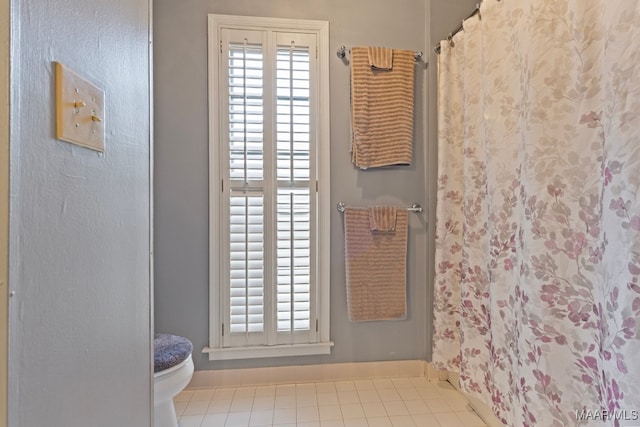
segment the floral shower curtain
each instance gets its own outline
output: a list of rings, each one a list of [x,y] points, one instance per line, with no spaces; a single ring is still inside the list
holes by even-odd
[[[441,44],[439,63],[439,170],[437,211],[433,362],[439,367],[459,371],[463,390],[488,404],[503,423],[510,426],[639,425],[640,397],[640,2],[633,0],[484,0],[479,15],[464,22],[464,32]]]

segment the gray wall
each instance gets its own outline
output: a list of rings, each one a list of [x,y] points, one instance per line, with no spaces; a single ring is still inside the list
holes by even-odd
[[[207,14],[211,13],[325,20],[330,21],[331,139],[332,204],[342,201],[352,205],[364,205],[382,202],[405,204],[415,201],[428,205],[426,182],[426,94],[427,68],[425,63],[416,64],[416,124],[413,166],[359,172],[351,165],[348,152],[349,136],[349,68],[333,54],[340,45],[378,45],[428,52],[426,28],[427,4],[424,0],[319,0],[312,2],[289,0],[257,1],[252,0],[156,0],[154,5],[155,151],[155,331],[184,335],[194,342],[196,370],[315,363],[413,359],[424,359],[427,355],[427,341],[430,319],[426,260],[432,257],[428,252],[426,215],[410,215],[408,270],[409,318],[399,322],[349,323],[346,305],[342,216],[336,211],[331,212],[331,336],[335,343],[331,356],[267,359],[211,363],[199,350],[208,345],[209,328],[208,255],[208,168],[207,66]]]
[[[150,171],[149,2],[145,0],[62,0],[58,1],[12,0],[11,88],[10,287],[16,294],[10,301],[9,386],[9,424],[13,427],[76,427],[150,426],[152,401],[150,262]],[[52,61],[61,62],[106,90],[106,150],[104,154],[55,140],[54,68]]]

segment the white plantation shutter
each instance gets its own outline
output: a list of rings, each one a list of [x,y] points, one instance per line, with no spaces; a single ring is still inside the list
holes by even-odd
[[[265,37],[261,31],[246,31],[228,30],[223,33],[222,64],[225,71],[220,83],[224,94],[223,111],[224,117],[223,153],[223,179],[227,184],[223,202],[224,234],[225,250],[223,254],[224,279],[223,298],[226,302],[223,309],[226,334],[223,341],[224,346],[260,345],[265,343],[265,292],[266,274],[265,215],[266,201],[264,191],[265,187],[264,64]]]
[[[312,235],[315,201],[311,183],[315,184],[315,172],[311,168],[311,148],[312,142],[311,123],[311,72],[313,43],[303,37],[282,33],[277,36],[276,89],[276,119],[277,175],[278,184],[277,197],[277,327],[281,342],[296,342],[315,327],[312,323],[315,316],[313,271],[315,267],[312,263],[313,254]]]
[[[317,133],[313,131],[314,98],[317,90],[313,82],[316,72],[316,35],[272,31],[223,29],[221,33],[220,89],[222,202],[221,207],[221,266],[223,270],[221,295],[222,309],[222,347],[233,347],[310,343],[319,341],[316,326],[318,297],[316,271],[316,173],[314,165]]]
[[[264,326],[264,233],[263,196],[230,196],[230,225],[229,229],[230,255],[230,295],[230,320],[229,327],[231,333],[244,333],[263,332]]]
[[[229,44],[228,63],[229,83],[228,87],[229,95],[229,128],[230,180],[252,181],[263,181],[263,116],[264,112],[263,103],[263,59],[262,46],[245,43],[241,44]]]
[[[282,189],[278,188],[277,257],[277,328],[278,332],[307,331],[311,326],[311,256],[310,233],[310,199],[308,189]]]

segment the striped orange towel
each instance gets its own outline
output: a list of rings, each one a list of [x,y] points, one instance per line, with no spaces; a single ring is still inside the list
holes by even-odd
[[[370,67],[375,70],[382,70],[387,71],[392,69],[393,63],[393,51],[391,48],[377,47],[368,47],[368,55]]]
[[[379,233],[370,231],[368,208],[347,208],[344,214],[346,283],[347,293],[348,316],[350,321],[403,320],[407,317],[406,266],[408,227],[408,214],[406,210],[397,210],[396,231]]]
[[[368,208],[370,230],[375,231],[384,232],[395,231],[396,227],[396,207],[392,206],[374,206]]]
[[[351,51],[351,67],[352,163],[362,169],[395,165],[410,165],[412,160],[414,112],[415,60],[413,51],[401,50],[393,50],[393,70],[381,72],[372,70],[369,63],[368,49],[364,47],[353,47]]]

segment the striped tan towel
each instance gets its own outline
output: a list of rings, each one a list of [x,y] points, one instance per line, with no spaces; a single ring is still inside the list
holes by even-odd
[[[408,220],[407,210],[397,210],[396,231],[381,233],[371,232],[369,225],[368,208],[347,208],[344,212],[346,279],[348,313],[350,321],[397,320],[406,319],[407,312],[406,295],[406,267]]]
[[[377,70],[382,70],[387,71],[392,69],[393,63],[393,50],[389,48],[379,47],[368,47],[368,54],[369,64],[372,69]]]
[[[395,231],[396,225],[396,215],[397,209],[393,206],[373,206],[368,208],[370,230],[382,232]]]
[[[351,53],[351,97],[352,129],[352,162],[361,169],[394,165],[411,165],[412,157],[413,135],[415,61],[413,51],[393,50],[393,70],[383,72],[373,71],[369,64],[368,51],[367,47],[353,47]]]

